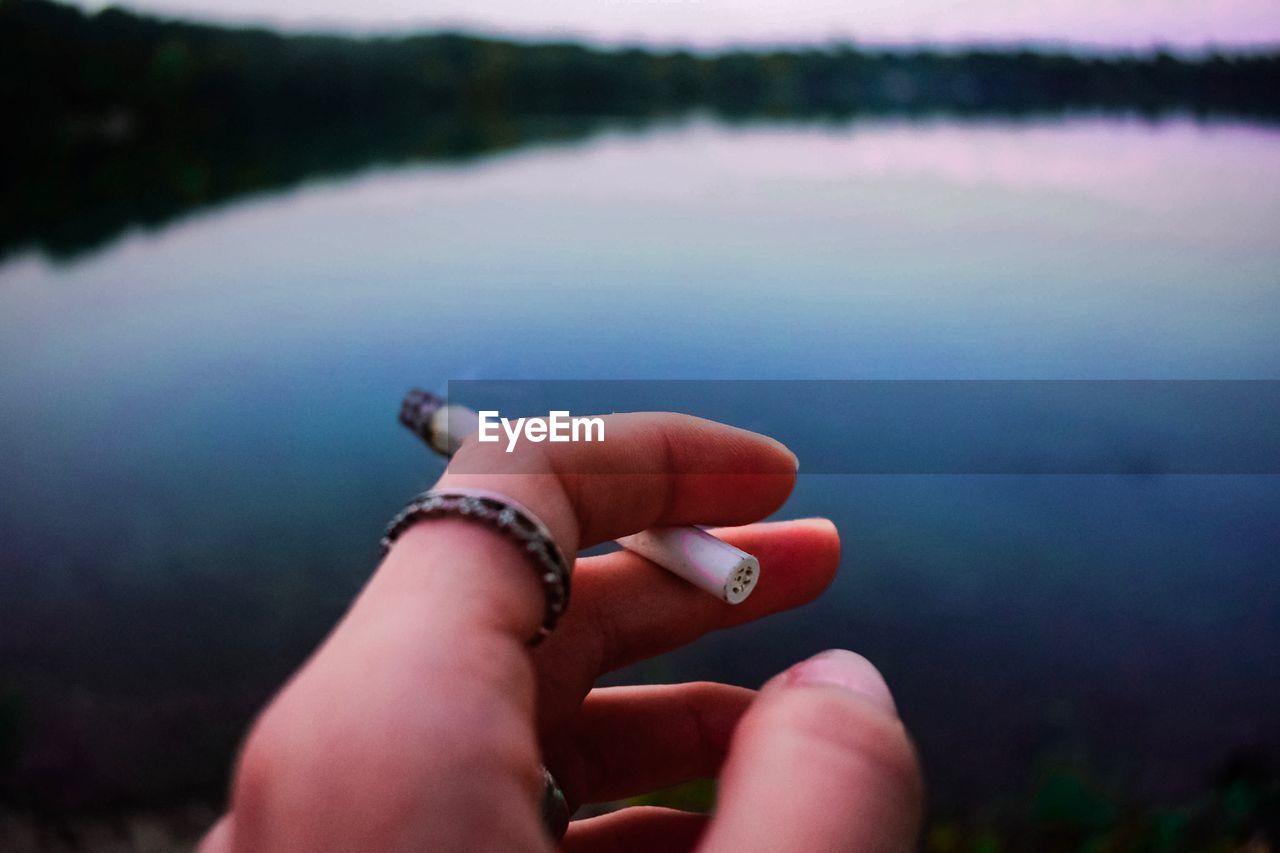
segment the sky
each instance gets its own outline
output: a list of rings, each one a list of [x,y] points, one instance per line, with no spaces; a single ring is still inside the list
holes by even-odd
[[[1024,41],[1118,48],[1240,46],[1280,43],[1280,0],[428,0],[278,0],[267,5],[258,0],[118,0],[122,5],[184,17],[270,24],[286,29],[393,31],[445,25],[522,36],[567,35],[594,41],[711,47],[742,43],[808,43],[841,40],[893,44],[913,42],[959,43]],[[79,0],[89,9],[108,5],[103,0]]]

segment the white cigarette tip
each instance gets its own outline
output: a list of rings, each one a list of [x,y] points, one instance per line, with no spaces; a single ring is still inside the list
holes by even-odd
[[[760,566],[756,558],[696,527],[667,527],[652,529],[616,540],[620,545],[647,558],[715,597],[733,605],[746,599],[760,578]]]
[[[729,604],[738,604],[745,600],[755,588],[760,576],[760,569],[758,561],[754,556],[746,555],[738,567],[726,581],[723,592],[724,598]]]

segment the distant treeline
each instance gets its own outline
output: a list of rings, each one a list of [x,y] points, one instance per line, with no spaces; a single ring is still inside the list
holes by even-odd
[[[650,115],[703,106],[728,114],[807,114],[901,111],[1016,114],[1072,110],[1091,110],[1280,116],[1280,55],[1211,56],[1192,60],[1166,54],[1093,56],[1013,50],[870,50],[851,46],[706,54],[638,49],[604,49],[566,43],[525,43],[454,34],[361,38],[326,35],[284,35],[261,29],[233,28],[161,20],[112,8],[93,14],[45,0],[0,0],[0,92],[8,113],[43,122],[67,119],[102,120],[108,115],[148,125],[216,126],[255,120],[336,119],[464,111],[564,115]]]
[[[134,224],[153,225],[222,200],[383,163],[466,157],[540,141],[583,137],[605,124],[634,123],[700,111],[735,120],[851,120],[870,115],[1016,117],[1082,112],[1241,118],[1269,122],[1280,118],[1280,53],[1182,58],[1166,54],[1092,56],[1019,50],[873,50],[851,46],[709,53],[674,50],[608,49],[565,43],[528,43],[449,33],[363,38],[328,35],[297,35],[164,20],[112,8],[93,13],[45,0],[0,0],[0,99],[7,128],[0,136],[0,256],[32,244],[53,255],[71,255],[103,243]]]

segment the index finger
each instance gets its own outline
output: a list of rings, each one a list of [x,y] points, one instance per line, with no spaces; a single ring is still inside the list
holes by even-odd
[[[511,453],[501,444],[483,444],[471,438],[453,458],[439,488],[463,487],[493,490],[523,503],[546,523],[566,553],[659,525],[704,524],[740,525],[759,520],[780,507],[794,487],[797,464],[795,456],[776,440],[749,431],[692,416],[670,413],[635,413],[603,416],[603,441],[521,444]]]

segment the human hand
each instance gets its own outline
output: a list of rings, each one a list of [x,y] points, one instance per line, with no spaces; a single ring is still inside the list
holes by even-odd
[[[542,592],[524,557],[504,536],[462,519],[434,519],[404,533],[334,632],[264,711],[247,738],[236,772],[229,813],[206,838],[201,853],[264,851],[551,851],[555,846],[540,824],[541,761],[553,771],[571,805],[628,797],[695,778],[719,775],[718,804],[713,817],[640,806],[572,823],[561,845],[567,851],[698,850],[706,853],[896,851],[915,846],[922,790],[915,756],[883,680],[869,663],[851,652],[830,651],[790,668],[758,691],[710,683],[592,689],[603,673],[685,645],[703,634],[806,603],[826,588],[838,564],[839,542],[834,526],[823,520],[751,524],[781,506],[794,485],[795,459],[772,439],[685,415],[611,415],[604,444],[527,444],[497,469],[476,462],[487,448],[467,444],[438,486],[477,487],[509,495],[542,518],[565,553],[657,525],[712,523],[744,526],[716,534],[760,558],[762,579],[746,603],[729,607],[628,551],[582,559],[575,566],[571,605],[550,639],[533,649],[525,645],[542,618]]]

